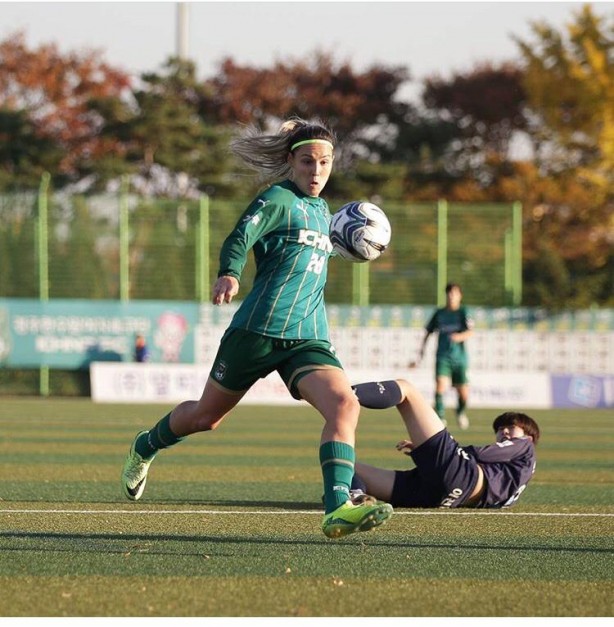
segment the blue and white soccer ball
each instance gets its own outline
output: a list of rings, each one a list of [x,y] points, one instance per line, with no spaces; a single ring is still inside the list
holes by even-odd
[[[383,210],[373,203],[367,202],[351,202],[342,206],[333,216],[330,227],[330,240],[334,249],[342,258],[354,262],[364,262],[376,260],[388,246],[391,239],[391,225]]]

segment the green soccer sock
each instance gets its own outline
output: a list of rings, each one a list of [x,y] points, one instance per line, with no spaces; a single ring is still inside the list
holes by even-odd
[[[332,512],[349,499],[349,492],[354,472],[355,452],[352,446],[342,442],[330,441],[322,444],[319,452],[324,484],[324,502],[326,514]]]
[[[170,418],[171,412],[161,419],[149,432],[145,433],[138,438],[135,444],[135,450],[142,457],[146,459],[150,458],[159,450],[175,445],[185,438],[176,436],[172,431],[170,427]]]
[[[440,419],[443,419],[445,414],[444,402],[443,401],[443,395],[436,392],[435,397],[435,410]]]

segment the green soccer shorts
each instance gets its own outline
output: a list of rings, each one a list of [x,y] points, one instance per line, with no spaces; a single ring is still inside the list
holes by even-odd
[[[265,377],[276,369],[293,397],[300,401],[301,396],[296,386],[302,377],[316,370],[331,368],[343,368],[329,341],[311,339],[305,340],[287,340],[270,337],[237,328],[229,328],[223,336],[210,373],[211,378],[223,388],[232,392],[245,392],[259,379]]]
[[[469,383],[468,374],[468,363],[467,359],[452,359],[448,357],[437,357],[436,362],[435,373],[437,377],[443,376],[451,379],[453,385],[464,385]]]

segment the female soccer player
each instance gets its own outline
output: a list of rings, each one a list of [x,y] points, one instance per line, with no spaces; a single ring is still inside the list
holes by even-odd
[[[524,413],[504,412],[493,421],[496,443],[485,446],[460,446],[447,430],[435,411],[412,384],[405,380],[398,380],[358,384],[353,388],[362,406],[379,409],[396,406],[404,421],[410,438],[397,443],[397,449],[411,456],[417,468],[403,471],[388,470],[357,462],[352,494],[354,502],[366,502],[373,497],[388,501],[395,507],[421,508],[450,507],[502,508],[514,504],[534,474],[536,462],[535,447],[541,434],[536,422]],[[366,498],[360,493],[366,491],[373,496]]]
[[[329,537],[334,538],[376,527],[391,517],[392,507],[386,503],[375,502],[352,504],[349,494],[355,463],[354,442],[360,407],[344,371],[330,343],[323,293],[326,281],[328,260],[333,250],[329,238],[330,211],[320,195],[332,172],[335,138],[333,132],[319,121],[309,122],[295,117],[283,124],[277,134],[263,135],[252,128],[231,143],[233,152],[260,175],[260,179],[273,183],[251,202],[221,248],[218,278],[213,289],[213,304],[230,303],[239,291],[239,282],[250,248],[255,253],[256,273],[252,289],[240,305],[222,339],[201,398],[180,403],[150,430],[140,432],[134,440],[122,472],[124,494],[131,500],[138,500],[143,493],[149,466],[159,450],[175,444],[190,434],[215,429],[255,382],[276,369],[294,398],[306,400],[323,415],[324,421],[319,453],[324,485],[325,509],[322,530]]]

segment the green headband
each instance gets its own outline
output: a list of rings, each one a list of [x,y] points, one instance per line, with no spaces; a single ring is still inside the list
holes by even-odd
[[[329,140],[323,139],[308,139],[306,140],[300,141],[292,145],[290,149],[290,152],[294,151],[298,147],[309,144],[324,144],[329,145],[332,149],[334,148],[333,144]]]

